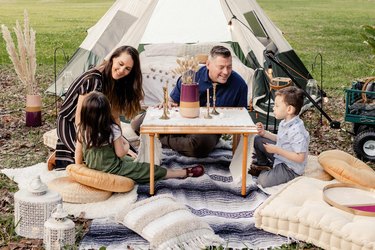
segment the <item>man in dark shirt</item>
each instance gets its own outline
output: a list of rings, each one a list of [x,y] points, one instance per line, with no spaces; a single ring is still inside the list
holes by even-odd
[[[205,107],[207,102],[207,89],[209,89],[210,95],[210,104],[212,107],[213,87],[213,83],[217,83],[216,90],[216,107],[247,107],[248,103],[247,99],[248,89],[247,84],[240,75],[232,70],[232,58],[230,50],[223,46],[214,46],[211,50],[205,66],[199,69],[194,78],[199,85],[199,92],[200,106]],[[160,141],[164,147],[169,147],[187,156],[198,157],[204,157],[213,151],[221,136],[218,134],[191,134],[183,135],[179,134],[177,135],[160,135]],[[170,95],[170,106],[178,106],[180,101],[181,79],[180,77]]]

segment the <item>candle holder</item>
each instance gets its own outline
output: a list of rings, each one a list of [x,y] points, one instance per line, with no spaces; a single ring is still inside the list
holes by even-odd
[[[62,204],[58,204],[56,208],[52,211],[51,216],[44,224],[44,232],[43,243],[46,250],[52,250],[69,249],[73,248],[75,241],[75,223],[68,218],[68,213],[63,209]]]
[[[44,225],[45,221],[49,218],[51,213],[57,206],[57,205],[62,203],[62,198],[60,194],[51,190],[41,181],[40,176],[33,178],[29,184],[28,188],[21,188],[14,196],[14,218],[16,226],[15,231],[18,235],[29,238],[36,239],[43,239]]]
[[[217,83],[215,83],[217,82],[213,83],[213,108],[211,112],[212,115],[217,115],[221,114],[216,110],[216,89]]]
[[[207,107],[207,112],[205,116],[203,117],[206,119],[212,119],[212,116],[210,114],[210,108],[209,93],[209,89],[207,89],[207,105],[206,103]]]
[[[167,86],[163,87],[164,96],[163,105],[163,113],[161,117],[159,118],[165,120],[170,119],[168,115],[168,98],[167,87],[165,87]]]
[[[166,88],[165,92],[166,94],[165,95],[167,105],[169,101],[169,97],[168,92],[169,94],[168,87],[168,81],[166,81],[165,89]],[[168,105],[167,106],[167,114],[170,115],[170,111],[169,110]]]

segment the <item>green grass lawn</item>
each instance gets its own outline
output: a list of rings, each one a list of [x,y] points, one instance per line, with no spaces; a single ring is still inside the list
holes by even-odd
[[[53,70],[53,62],[54,52],[56,48],[62,47],[68,56],[72,56],[87,35],[87,30],[97,22],[114,2],[113,0],[50,0],[45,1],[37,0],[0,0],[0,24],[5,24],[10,29],[14,27],[17,19],[23,23],[23,13],[25,8],[29,12],[30,25],[36,32],[36,51],[38,64],[49,67]],[[11,64],[6,52],[4,39],[0,38],[0,64]],[[64,62],[61,50],[57,50],[57,62],[60,64]]]
[[[269,0],[259,0],[258,2],[272,21],[283,31],[284,35],[287,40],[295,50],[310,71],[315,58],[318,52],[323,56],[323,81],[324,85],[330,88],[341,88],[345,86],[350,86],[351,81],[357,79],[375,75],[375,57],[371,56],[371,52],[369,47],[363,43],[360,26],[366,24],[375,25],[375,19],[374,14],[375,0],[358,0],[354,1],[344,0],[317,0],[313,1],[301,0],[275,1]],[[315,79],[320,79],[320,61],[318,57],[317,66],[312,73]]]
[[[285,37],[295,50],[310,72],[316,56],[319,52],[323,57],[323,80],[325,87],[334,89],[349,86],[352,80],[369,76],[375,74],[375,59],[371,54],[370,49],[364,44],[360,34],[360,26],[364,24],[374,25],[374,0],[358,0],[354,1],[342,0],[318,0],[314,1],[300,0],[275,1],[271,0],[258,0],[259,3],[266,13],[283,32]],[[46,1],[34,0],[0,0],[0,24],[5,24],[10,28],[14,26],[16,20],[23,21],[23,10],[28,9],[31,26],[37,33],[37,61],[42,68],[53,70],[53,58],[55,49],[62,47],[68,56],[72,55],[86,36],[87,29],[94,25],[112,4],[114,0],[50,0]],[[0,65],[10,64],[5,48],[4,40],[0,38]],[[320,58],[318,58],[315,70],[311,72],[316,79],[320,81]],[[61,51],[57,51],[57,62],[60,68],[64,62]]]

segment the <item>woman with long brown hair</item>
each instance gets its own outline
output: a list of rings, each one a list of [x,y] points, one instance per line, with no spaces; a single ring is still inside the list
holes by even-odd
[[[131,119],[141,111],[141,102],[144,96],[142,88],[142,77],[138,51],[134,48],[130,46],[121,46],[114,51],[108,60],[103,61],[100,65],[85,72],[80,76],[76,78],[67,91],[65,98],[57,118],[57,131],[58,139],[56,147],[55,155],[52,155],[48,161],[48,168],[64,169],[68,165],[74,162],[74,155],[76,144],[76,128],[80,121],[80,114],[83,101],[88,93],[95,91],[102,92],[109,100],[111,107],[111,111],[116,123],[120,125],[120,115],[124,115],[126,119]],[[134,152],[130,151],[129,154],[135,156]]]

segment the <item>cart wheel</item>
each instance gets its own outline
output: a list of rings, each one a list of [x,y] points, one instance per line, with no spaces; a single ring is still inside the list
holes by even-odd
[[[364,131],[373,130],[372,128],[367,125],[365,125],[357,123],[353,123],[353,133],[356,135]]]
[[[367,161],[365,160],[375,161],[375,131],[371,130],[367,130],[369,131],[363,131],[358,134],[354,139],[353,149],[357,157],[361,159]]]

